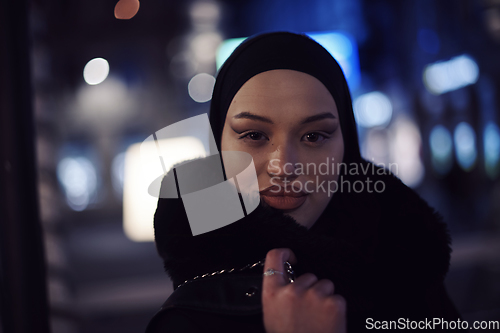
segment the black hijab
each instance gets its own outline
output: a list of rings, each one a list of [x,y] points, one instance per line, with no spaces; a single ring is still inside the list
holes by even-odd
[[[316,78],[323,83],[333,97],[338,109],[344,142],[344,162],[354,162],[360,160],[360,156],[356,126],[352,108],[351,98],[347,83],[341,68],[337,62],[326,49],[312,39],[305,35],[286,32],[272,32],[254,36],[241,43],[225,62],[219,71],[213,93],[210,111],[210,121],[215,140],[220,151],[221,136],[229,106],[234,96],[247,80],[258,74],[266,71],[278,69],[288,69],[303,72]]]

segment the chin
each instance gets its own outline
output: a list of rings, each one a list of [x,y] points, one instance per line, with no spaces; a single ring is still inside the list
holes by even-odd
[[[299,207],[298,209],[291,211],[284,211],[285,214],[291,217],[299,224],[309,229],[314,223],[316,221],[310,218],[312,214],[307,214],[307,210],[301,209],[303,207]]]

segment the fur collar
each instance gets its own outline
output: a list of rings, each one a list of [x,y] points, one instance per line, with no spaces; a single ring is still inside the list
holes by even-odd
[[[309,272],[334,281],[336,292],[344,296],[352,309],[363,310],[373,306],[371,300],[376,299],[373,288],[414,285],[424,288],[432,283],[443,279],[448,269],[450,254],[450,241],[445,224],[441,221],[441,217],[414,192],[392,175],[371,175],[373,181],[380,180],[384,181],[386,189],[383,193],[336,193],[327,208],[312,228],[308,230],[280,211],[261,205],[246,217],[223,228],[193,237],[181,199],[159,199],[154,221],[157,250],[164,261],[164,266],[175,286],[194,276],[222,269],[237,268],[264,258],[270,249],[282,247],[291,248],[299,262],[293,267],[298,275]]]

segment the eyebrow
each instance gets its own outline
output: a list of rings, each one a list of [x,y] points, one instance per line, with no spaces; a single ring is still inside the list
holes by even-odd
[[[239,113],[232,118],[237,119],[247,119],[252,120],[259,121],[271,124],[274,124],[272,120],[266,117],[257,115],[246,111],[244,112]],[[326,112],[324,113],[308,117],[304,119],[301,123],[301,124],[305,124],[325,119],[336,119],[336,118],[332,113]]]
[[[248,119],[252,120],[259,121],[271,124],[274,124],[271,119],[261,116],[250,113],[245,111],[238,114],[233,117],[235,119]]]
[[[332,113],[326,112],[324,113],[308,117],[301,122],[301,124],[305,124],[321,120],[326,119],[336,119],[336,118]]]

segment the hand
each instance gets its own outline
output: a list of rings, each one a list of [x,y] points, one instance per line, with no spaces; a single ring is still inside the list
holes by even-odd
[[[296,257],[290,249],[283,248],[271,250],[267,253],[264,270],[272,269],[283,272],[285,275],[277,274],[264,276],[262,297],[263,307],[264,325],[267,333],[306,333],[346,333],[346,303],[343,297],[339,295],[334,295],[334,285],[331,280],[324,279],[319,281],[315,275],[307,273],[297,278],[293,283],[289,283],[285,273],[284,262],[288,261],[292,264],[296,263]]]

